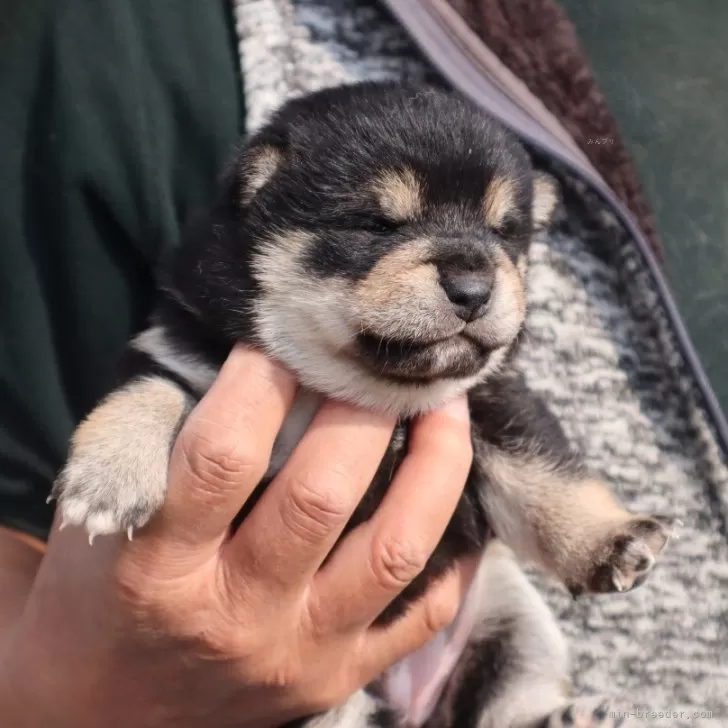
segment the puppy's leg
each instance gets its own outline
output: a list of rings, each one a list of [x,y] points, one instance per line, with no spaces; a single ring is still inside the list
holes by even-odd
[[[55,482],[52,495],[57,498],[63,524],[85,525],[91,541],[95,535],[126,531],[131,539],[133,530],[144,525],[163,502],[167,485],[167,472],[170,450],[182,421],[192,405],[192,398],[177,384],[161,376],[148,376],[130,382],[110,395],[83,421],[74,434],[67,463]]]
[[[652,569],[671,532],[672,523],[668,518],[632,515],[618,504],[605,484],[592,477],[556,467],[546,458],[526,454],[506,453],[486,446],[479,454],[479,465],[486,474],[488,484],[484,491],[485,506],[495,532],[523,558],[537,563],[560,578],[575,597],[585,592],[598,593],[625,591],[640,585]]]
[[[103,400],[78,427],[73,437],[67,462],[56,481],[52,495],[58,499],[63,523],[85,526],[91,536],[125,531],[129,534],[146,523],[163,502],[166,491],[168,462],[171,448],[182,422],[195,403],[211,386],[221,363],[213,359],[193,336],[194,330],[187,326],[189,336],[175,335],[163,321],[165,310],[161,308],[156,317],[157,323],[140,334],[131,342],[120,364],[121,373],[125,383]]]
[[[494,429],[493,416],[474,405],[476,467],[483,479],[482,498],[493,529],[520,557],[536,562],[560,578],[574,595],[628,590],[641,584],[653,567],[656,558],[672,533],[673,521],[665,517],[631,514],[617,502],[606,485],[588,472],[571,450],[557,421],[520,379],[514,378],[501,385],[503,400],[496,417],[502,419],[500,428]]]
[[[617,724],[613,717],[616,713],[609,699],[570,699],[570,668],[566,644],[552,615],[539,594],[520,569],[513,553],[502,542],[494,541],[487,546],[474,586],[482,591],[481,611],[471,639],[434,714],[427,722],[427,728],[556,728],[560,725],[584,728],[613,728]],[[570,714],[575,722],[568,724]]]

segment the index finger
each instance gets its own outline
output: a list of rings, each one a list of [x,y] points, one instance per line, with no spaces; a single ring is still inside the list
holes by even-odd
[[[238,345],[234,347],[211,388],[190,414],[182,428],[173,448],[169,468],[167,497],[156,521],[155,535],[194,546],[219,541],[227,532],[233,520],[264,475],[268,467],[275,438],[291,406],[296,390],[294,376],[282,366],[259,352]]]

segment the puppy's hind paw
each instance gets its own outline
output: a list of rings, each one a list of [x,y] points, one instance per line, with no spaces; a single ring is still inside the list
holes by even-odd
[[[565,707],[560,708],[550,715],[543,724],[544,728],[617,728],[625,724],[627,714],[618,708],[614,701],[601,697],[585,697],[577,699]]]

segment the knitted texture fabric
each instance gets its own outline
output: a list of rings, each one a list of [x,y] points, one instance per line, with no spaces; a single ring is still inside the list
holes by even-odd
[[[635,244],[595,195],[561,169],[551,168],[562,184],[565,203],[553,228],[533,244],[529,277],[528,341],[520,363],[533,388],[542,394],[590,465],[608,481],[631,510],[674,515],[684,522],[681,539],[669,545],[651,579],[635,592],[572,601],[564,590],[531,573],[555,612],[572,648],[576,693],[619,695],[635,710],[657,711],[637,719],[635,725],[655,726],[728,725],[728,469],[704,413],[694,379],[683,360],[653,280]],[[235,11],[249,131],[256,130],[285,99],[341,82],[369,79],[413,79],[442,83],[402,30],[374,0],[236,0]],[[693,716],[712,711],[712,719]],[[658,715],[670,710],[669,719]]]

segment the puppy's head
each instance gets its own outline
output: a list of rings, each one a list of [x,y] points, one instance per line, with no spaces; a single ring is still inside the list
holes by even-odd
[[[364,84],[326,91],[288,104],[242,152],[233,181],[239,209],[238,253],[252,280],[252,334],[257,343],[296,372],[304,385],[334,397],[408,414],[432,408],[484,379],[502,363],[522,328],[526,308],[524,286],[527,247],[534,230],[548,223],[557,198],[551,178],[534,173],[524,150],[510,135],[468,103],[439,91]]]

